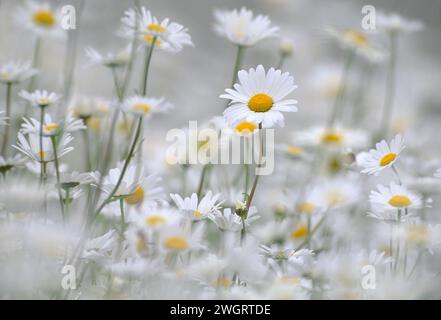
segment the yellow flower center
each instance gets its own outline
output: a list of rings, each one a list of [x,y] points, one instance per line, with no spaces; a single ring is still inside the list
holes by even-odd
[[[87,118],[86,125],[90,128],[95,129],[99,129],[100,125],[100,119],[97,117],[93,116],[88,119]]]
[[[196,217],[196,218],[201,216],[202,213],[200,212],[202,211],[196,210],[194,212],[194,217]]]
[[[52,27],[55,23],[55,13],[50,10],[44,9],[36,11],[33,15],[33,21],[38,25],[46,27]]]
[[[152,43],[154,38],[154,36],[150,35],[144,35],[143,37],[145,41],[150,42],[148,43]],[[161,44],[161,40],[158,38],[156,38],[155,43],[156,46],[159,46]]]
[[[296,277],[293,277],[283,276],[279,278],[278,277],[278,282],[286,284],[297,285],[301,284],[301,282],[300,278]]]
[[[291,238],[296,239],[302,238],[306,236],[307,236],[308,232],[307,226],[306,225],[302,225],[291,233]]]
[[[46,152],[43,150],[41,151],[39,151],[38,154],[40,156],[41,160],[44,160],[46,156]]]
[[[412,204],[412,202],[407,196],[403,195],[396,195],[392,197],[388,202],[391,206],[398,208],[403,208],[407,207]]]
[[[331,207],[335,207],[339,205],[344,202],[344,198],[343,194],[337,191],[330,191],[326,196],[327,204]]]
[[[382,157],[382,159],[380,161],[380,166],[385,166],[389,164],[395,160],[397,155],[394,153],[389,153]]]
[[[215,285],[216,287],[227,288],[231,286],[232,284],[232,280],[226,277],[219,277],[216,282]]]
[[[331,131],[324,133],[321,138],[321,141],[326,144],[331,144],[338,145],[342,143],[343,139],[343,135],[340,133],[334,131]]]
[[[132,109],[136,112],[145,113],[149,113],[151,110],[151,106],[145,103],[139,103],[134,105],[133,105]]]
[[[346,32],[345,30],[344,36],[345,38],[353,43],[357,46],[361,47],[365,47],[368,43],[368,41],[367,37],[363,34],[359,32],[351,30],[347,30]]]
[[[166,31],[166,30],[167,29],[162,26],[158,24],[152,23],[154,24],[149,24],[147,27],[148,30],[154,32],[158,33],[162,33]]]
[[[260,93],[255,95],[249,100],[248,105],[248,106],[252,111],[257,112],[266,112],[272,108],[273,104],[273,99],[269,96],[266,94]]]
[[[240,123],[236,125],[235,130],[237,133],[244,134],[252,133],[257,127],[257,125],[251,122],[240,122]]]
[[[302,154],[304,151],[304,149],[300,147],[292,145],[289,145],[287,148],[287,152],[292,155],[296,155],[295,156]]]
[[[167,221],[165,217],[157,215],[152,215],[145,218],[145,222],[150,226],[158,226],[158,225],[166,223]]]
[[[49,104],[49,99],[45,98],[42,98],[38,99],[38,104],[42,105],[46,105]]]
[[[430,234],[430,229],[425,225],[413,225],[409,227],[407,235],[407,240],[413,242],[419,243],[423,243],[427,242]]]
[[[297,206],[297,210],[302,213],[310,214],[313,213],[317,206],[310,202],[300,202]]]
[[[131,204],[129,205],[134,205],[138,204],[143,201],[144,197],[144,191],[142,187],[140,186],[138,186],[134,192],[129,196],[125,198],[126,203]]]
[[[188,248],[188,243],[186,239],[180,236],[170,236],[172,237],[168,237],[164,242],[164,244],[167,249],[174,250],[183,250]]]
[[[55,124],[47,124],[45,125],[44,126],[44,130],[50,132],[59,128],[59,125]]]

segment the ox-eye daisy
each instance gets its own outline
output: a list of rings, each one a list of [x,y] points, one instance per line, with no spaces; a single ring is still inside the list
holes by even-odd
[[[4,83],[11,84],[18,83],[26,80],[37,74],[37,70],[31,67],[31,63],[28,61],[23,63],[21,62],[10,62],[0,65],[0,83]]]
[[[96,64],[105,66],[110,68],[123,66],[128,63],[130,57],[131,47],[127,45],[124,49],[117,52],[112,52],[102,53],[98,51],[91,47],[86,48],[85,53],[89,60],[90,64]]]
[[[190,197],[183,198],[178,194],[170,194],[170,196],[173,200],[178,208],[191,220],[199,220],[203,219],[207,217],[212,213],[219,210],[220,203],[217,202],[221,195],[217,194],[213,195],[211,191],[208,191],[206,195],[199,201],[197,194],[193,193]]]
[[[44,114],[44,121],[42,131],[43,136],[54,136],[59,134],[62,132],[75,132],[86,128],[82,119],[76,119],[70,114],[63,120],[54,121],[50,115],[51,114]],[[33,118],[28,119],[23,117],[23,122],[20,130],[24,133],[33,133],[38,134],[40,131],[41,122]]]
[[[399,15],[395,13],[387,14],[379,12],[376,19],[376,25],[378,29],[383,30],[390,32],[403,33],[411,33],[422,30],[424,26],[420,21],[412,21]]]
[[[19,94],[19,96],[26,100],[28,100],[33,106],[42,107],[47,107],[59,100],[60,96],[55,93],[46,91],[47,90],[36,90],[33,92],[29,92],[25,90],[21,90]]]
[[[397,210],[417,209],[421,207],[422,203],[421,198],[417,195],[409,191],[405,186],[392,182],[389,187],[387,187],[381,184],[377,186],[378,191],[372,190],[369,197],[371,205],[374,213],[369,215],[376,217],[376,213],[398,212]]]
[[[107,195],[111,194],[115,197],[126,197],[132,195],[136,190],[139,185],[139,181],[138,172],[136,165],[129,165],[116,191],[112,193],[118,182],[122,173],[123,162],[120,162],[116,168],[110,169],[108,175],[104,177],[103,182],[101,188]],[[90,174],[94,180],[93,185],[97,186],[100,180],[100,176],[99,172],[95,172]]]
[[[376,148],[369,151],[369,153],[364,153],[359,155],[358,160],[361,166],[365,168],[360,172],[364,173],[377,175],[380,171],[384,169],[393,165],[397,161],[398,157],[401,152],[405,147],[403,141],[402,135],[396,135],[394,139],[392,139],[389,146],[385,140],[383,140],[376,144]]]
[[[184,46],[193,46],[190,35],[187,32],[188,30],[178,23],[172,22],[167,18],[163,19],[161,22],[148,11],[145,7],[141,7],[140,11],[136,11],[132,9],[127,10],[121,21],[123,25],[120,33],[124,36],[129,37],[136,35],[140,36],[142,43],[149,45],[155,40],[155,46],[163,50],[176,53],[182,50]]]
[[[284,118],[281,112],[296,112],[298,108],[294,105],[298,102],[292,99],[283,99],[298,86],[294,85],[294,79],[288,72],[284,73],[271,67],[266,74],[262,65],[259,65],[256,69],[252,68],[248,71],[242,70],[238,72],[239,83],[234,84],[234,89],[226,89],[224,94],[219,97],[231,100],[230,105],[223,114],[227,122],[234,127],[240,122],[244,121],[262,124],[262,127],[268,128],[277,124],[283,127],[284,123]]]
[[[53,8],[50,4],[46,2],[34,1],[28,0],[25,6],[19,8],[15,17],[18,24],[24,28],[40,36],[49,36],[58,37],[63,36],[64,32],[61,23],[63,16],[61,10]]]
[[[141,115],[149,118],[152,114],[164,112],[172,108],[172,105],[166,101],[163,97],[158,98],[152,97],[145,97],[137,95],[130,97],[124,102],[123,106],[123,110],[127,112],[131,113],[135,115]]]
[[[216,10],[214,14],[216,22],[215,26],[215,30],[219,35],[224,37],[234,44],[241,46],[252,46],[261,40],[266,38],[278,36],[279,28],[271,25],[271,22],[267,16],[261,15],[254,16],[252,11],[243,7],[239,10],[236,9],[231,11],[221,10]]]

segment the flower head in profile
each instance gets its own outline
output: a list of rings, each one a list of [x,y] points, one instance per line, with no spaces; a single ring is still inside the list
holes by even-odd
[[[223,10],[216,10],[214,14],[216,22],[215,26],[215,30],[219,35],[224,37],[234,44],[242,46],[252,46],[264,39],[278,36],[279,28],[271,25],[271,22],[267,16],[261,15],[254,16],[252,11],[243,7],[239,10],[235,9],[231,11]]]
[[[217,194],[213,195],[212,191],[208,191],[206,195],[202,199],[198,199],[198,194],[194,193],[189,197],[183,198],[178,194],[170,194],[170,196],[180,210],[184,212],[187,217],[191,220],[200,220],[208,217],[212,213],[219,210],[220,203],[218,201],[221,195],[222,194]]]
[[[283,73],[279,70],[271,68],[266,72],[261,64],[256,69],[252,68],[248,71],[242,70],[238,72],[238,78],[240,83],[236,83],[233,89],[226,89],[224,94],[219,97],[230,100],[229,106],[223,113],[225,119],[230,125],[234,127],[239,123],[243,121],[261,124],[265,128],[273,127],[276,123],[280,126],[284,126],[284,118],[282,112],[297,112],[297,101],[292,99],[285,99],[285,97],[298,87],[294,83],[294,78],[287,72]]]
[[[226,208],[222,211],[216,211],[209,215],[209,218],[216,224],[219,229],[224,230],[236,232],[242,230],[243,224],[241,217],[232,211],[231,208]],[[257,212],[257,207],[250,207],[247,216],[245,220],[245,226],[249,227],[251,223],[252,223],[259,219],[260,217]]]
[[[127,197],[133,194],[136,190],[139,185],[139,180],[137,166],[135,165],[129,165],[119,185],[117,190],[113,194],[114,197]],[[116,168],[110,169],[108,175],[104,177],[103,182],[101,187],[105,194],[112,194],[112,192],[118,183],[122,172],[123,164],[121,161]],[[99,172],[95,172],[90,175],[94,178],[94,185],[97,185],[99,180],[100,180],[99,175],[100,176]]]
[[[0,83],[6,83],[13,84],[21,82],[27,80],[39,72],[31,67],[31,63],[28,61],[26,62],[9,62],[4,64],[0,66]]]
[[[424,25],[419,21],[410,20],[401,16],[397,13],[393,13],[387,14],[382,12],[378,12],[376,18],[376,27],[381,30],[389,32],[400,33],[411,33],[419,31],[423,29]]]
[[[12,146],[32,160],[39,162],[49,162],[54,161],[55,155],[51,139],[50,137],[42,137],[42,148],[40,148],[40,138],[38,134],[33,133],[29,133],[26,138],[25,134],[19,131],[18,136],[18,140],[17,144]],[[63,156],[75,148],[67,145],[74,139],[69,133],[63,133],[57,145],[57,157],[59,158]]]
[[[51,105],[58,101],[61,98],[58,94],[44,90],[36,90],[33,92],[29,92],[25,90],[21,90],[19,94],[19,96],[31,103],[33,106],[45,108]]]
[[[187,28],[166,18],[160,21],[154,16],[145,7],[141,7],[140,11],[132,9],[127,10],[121,20],[122,24],[122,28],[120,34],[126,37],[130,37],[139,36],[142,44],[149,45],[155,40],[155,46],[165,51],[176,53],[182,50],[184,46],[192,46],[193,44]]]
[[[62,18],[62,12],[58,9],[54,8],[47,2],[43,2],[32,0],[27,0],[24,6],[23,6],[18,9],[15,17],[18,24],[27,30],[39,36],[61,37],[65,34],[61,24]]]
[[[344,49],[354,50],[354,51],[362,56],[372,63],[378,63],[384,61],[386,57],[386,53],[382,50],[373,44],[369,37],[364,33],[356,30],[350,29],[338,29],[331,27],[325,29],[326,34],[333,39]]]
[[[389,187],[379,184],[377,187],[378,191],[376,190],[371,191],[369,198],[373,212],[368,215],[376,218],[383,217],[382,220],[397,220],[397,210],[403,211],[403,219],[404,217],[404,210],[417,209],[422,207],[422,199],[417,195],[409,191],[405,186],[392,182]],[[382,215],[386,213],[386,216]]]
[[[123,66],[127,64],[130,58],[130,54],[131,50],[130,46],[128,46],[123,49],[117,52],[112,52],[102,53],[98,51],[91,47],[86,48],[85,53],[88,58],[90,63],[93,64],[101,65],[112,68],[115,67],[119,67]]]
[[[136,115],[140,116],[151,117],[152,114],[165,112],[173,107],[172,104],[168,103],[163,97],[158,98],[152,97],[145,97],[136,95],[126,99],[122,107],[124,111]]]
[[[358,149],[364,147],[367,141],[367,136],[364,131],[357,129],[349,129],[339,125],[335,125],[332,129],[327,126],[315,126],[300,132],[297,132],[294,136],[294,141],[298,144],[304,146],[319,146],[330,149],[352,148],[356,148]]]
[[[401,135],[396,135],[394,139],[391,140],[390,145],[384,140],[376,144],[376,148],[371,150],[367,153],[360,154],[358,160],[361,166],[365,168],[360,172],[364,173],[377,175],[381,171],[386,168],[391,167],[398,159],[398,157],[402,150],[405,148],[403,139]]]
[[[57,120],[53,120],[50,114],[46,113],[44,117],[44,121],[43,125],[42,132],[44,136],[54,136],[59,134],[63,132],[68,132],[72,133],[86,128],[82,119],[76,119],[69,113],[65,119]],[[21,131],[26,134],[26,133],[30,133],[39,134],[40,130],[41,122],[33,118],[23,118],[23,122],[21,127]]]

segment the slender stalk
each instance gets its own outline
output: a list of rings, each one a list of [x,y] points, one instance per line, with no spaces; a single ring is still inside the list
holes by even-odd
[[[285,61],[286,61],[286,59],[288,55],[285,53],[280,53],[279,56],[279,61],[278,61],[276,69],[282,69],[283,66]]]
[[[338,89],[337,94],[335,98],[334,104],[328,122],[328,127],[331,128],[334,126],[341,109],[344,96],[344,85],[347,81],[348,75],[354,59],[355,54],[354,50],[348,50],[346,56],[345,61],[343,67],[342,75],[340,80]]]
[[[63,221],[65,222],[65,216],[64,205],[61,188],[61,183],[59,167],[59,162],[57,152],[57,147],[56,140],[55,136],[51,136],[51,139],[54,157],[54,161],[56,174],[57,184],[58,193],[60,204]]]
[[[251,205],[257,186],[259,178],[260,175],[256,173],[254,179],[253,185],[249,196],[247,199],[246,206],[246,211],[247,213]],[[263,153],[263,134],[262,123],[260,123],[259,126],[259,138],[260,142],[259,161],[257,167],[258,168],[262,167],[261,166],[262,159]]]
[[[120,233],[121,240],[124,239],[125,220],[124,203],[124,198],[120,198],[119,201],[121,217],[120,224],[121,222]]]
[[[200,178],[197,192],[198,198],[199,199],[202,194],[203,188],[207,173],[209,165],[207,164],[206,163],[203,167]]]
[[[380,137],[387,138],[390,130],[390,121],[394,98],[395,90],[395,75],[397,52],[397,36],[395,32],[392,32],[389,34],[390,48],[389,69],[388,70],[386,86],[385,97],[383,108],[383,112],[381,122],[380,133]]]
[[[89,128],[84,129],[86,130],[82,130],[84,142],[85,151],[86,163],[86,169],[88,172],[92,171],[92,159],[90,145]]]
[[[155,45],[157,40],[157,36],[154,36],[152,40],[151,44],[149,48],[146,48],[146,57],[144,67],[144,72],[142,84],[140,92],[141,92],[143,96],[146,96],[147,90],[147,82],[150,64],[151,59],[153,51]]]
[[[44,121],[45,107],[40,107],[40,119],[39,138],[39,153],[41,166],[40,177],[40,183],[43,183],[44,177],[45,176],[44,171],[45,163],[44,165],[44,160],[43,141],[43,131]]]
[[[4,135],[2,147],[1,152],[2,156],[5,157],[7,149],[9,137],[9,133],[11,124],[11,118],[10,120],[11,114],[11,99],[12,83],[7,83],[6,86],[6,111],[5,116],[8,117],[9,125],[5,125],[4,128]]]
[[[115,186],[111,192],[108,196],[98,208],[95,213],[94,216],[95,217],[99,214],[107,203],[111,200],[115,193],[118,189],[121,183],[129,164],[134,152],[137,143],[140,135],[140,131],[142,123],[143,117],[139,116],[137,128],[134,139],[132,143],[131,147],[123,166],[121,173],[117,182]]]
[[[238,75],[237,74],[241,65],[241,64],[243,57],[245,47],[240,45],[238,45],[237,48],[236,57],[233,71],[233,75],[231,85],[230,87],[232,88],[236,82],[237,80]]]

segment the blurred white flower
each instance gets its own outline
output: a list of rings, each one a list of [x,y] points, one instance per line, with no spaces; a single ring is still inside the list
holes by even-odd
[[[273,127],[276,123],[280,126],[284,126],[284,118],[282,112],[297,112],[297,101],[292,99],[283,99],[298,86],[294,85],[294,78],[287,72],[283,73],[279,70],[271,68],[266,73],[262,65],[258,65],[256,69],[252,68],[248,71],[242,70],[238,72],[238,77],[240,84],[235,84],[233,89],[225,89],[226,93],[221,95],[220,98],[231,100],[228,107],[223,114],[227,122],[234,127],[240,122],[244,121],[262,124],[262,127],[266,128]]]
[[[242,46],[253,46],[258,42],[267,38],[279,36],[278,35],[279,28],[271,25],[271,22],[267,16],[263,15],[258,15],[254,17],[252,11],[243,7],[239,10],[235,9],[231,11],[223,10],[216,10],[214,14],[216,22],[215,26],[215,30],[219,35],[224,37],[234,44]]]
[[[19,96],[28,101],[34,106],[39,107],[47,107],[51,105],[60,99],[60,96],[55,93],[46,91],[47,90],[36,90],[33,92],[29,92],[25,90],[22,90],[19,92]]]
[[[23,63],[21,62],[9,62],[0,66],[0,83],[8,83],[12,84],[21,82],[27,80],[39,72],[31,67],[31,63],[28,61]]]
[[[403,17],[396,13],[392,13],[388,14],[382,12],[378,12],[376,18],[376,27],[381,30],[398,33],[411,33],[422,30],[424,27],[423,23],[419,21],[409,20]]]
[[[236,232],[242,230],[243,226],[242,220],[236,213],[232,212],[231,208],[226,208],[222,211],[216,211],[210,214],[209,217],[217,226],[220,229],[226,231],[231,231]],[[257,207],[250,207],[247,217],[244,223],[247,228],[260,217],[257,213]]]
[[[183,212],[188,219],[193,220],[200,220],[209,217],[210,214],[219,210],[221,202],[217,202],[222,194],[217,194],[213,195],[212,191],[208,191],[199,201],[198,196],[195,192],[189,197],[182,198],[179,194],[170,194],[170,196],[175,203],[178,208]]]
[[[130,56],[131,48],[132,47],[128,46],[121,50],[115,53],[113,52],[101,53],[91,47],[85,48],[85,52],[91,64],[101,65],[112,68],[119,67],[123,66],[129,62]]]
[[[42,130],[44,136],[52,136],[57,135],[63,132],[68,132],[72,133],[86,128],[81,119],[76,119],[70,114],[67,115],[66,118],[59,121],[54,121],[49,113],[44,114],[44,122]],[[28,119],[23,117],[23,122],[21,126],[21,131],[25,134],[32,133],[39,134],[41,125],[39,121],[33,118]]]
[[[153,114],[158,113],[162,113],[167,111],[173,108],[172,104],[168,103],[163,97],[158,98],[152,97],[145,97],[137,95],[129,97],[125,100],[123,106],[122,105],[123,110],[129,113],[136,115],[140,115],[144,116],[148,118],[152,116]]]

